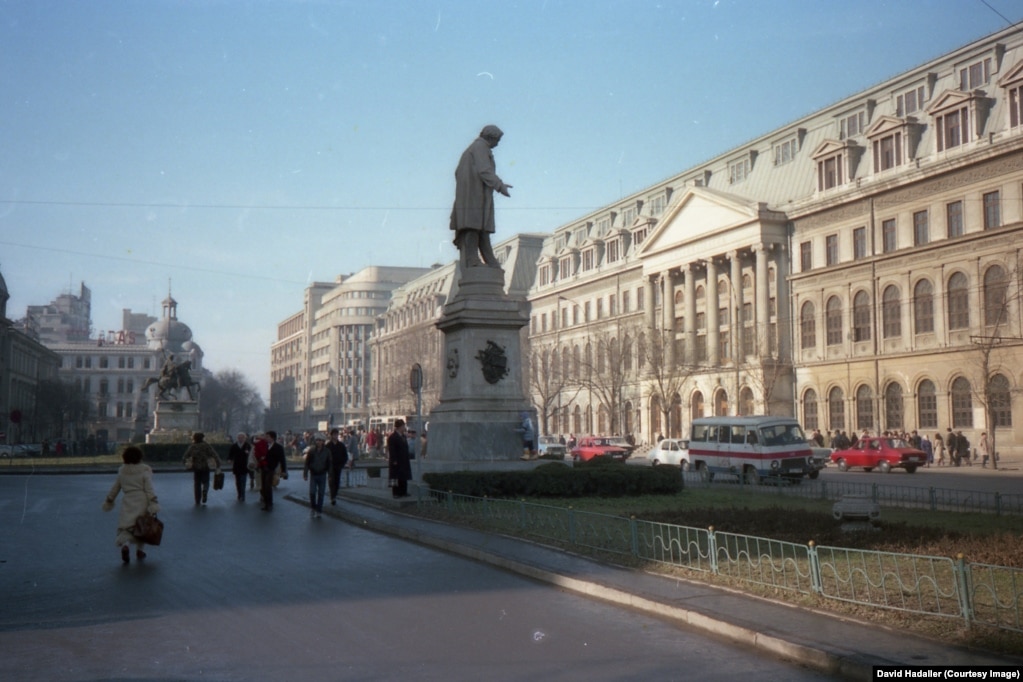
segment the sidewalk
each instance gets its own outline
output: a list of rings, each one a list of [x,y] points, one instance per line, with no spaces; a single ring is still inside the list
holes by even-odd
[[[696,629],[849,680],[872,680],[872,666],[964,665],[968,666],[1023,665],[1023,659],[963,649],[954,645],[793,606],[702,583],[697,580],[683,580],[598,563],[587,558],[515,538],[472,530],[403,514],[401,508],[416,504],[414,500],[393,500],[388,489],[344,488],[337,507],[325,507],[325,514],[367,528],[489,564],[566,590],[676,621],[683,627]],[[308,505],[308,497],[290,494],[285,498]]]

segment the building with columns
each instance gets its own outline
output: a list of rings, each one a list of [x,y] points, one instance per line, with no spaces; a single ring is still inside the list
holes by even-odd
[[[731,149],[714,158],[557,228],[545,243],[531,295],[532,396],[551,433],[630,433],[648,443],[659,434],[687,436],[690,419],[706,414],[795,414],[808,429],[962,431],[975,446],[982,431],[997,431],[999,449],[1023,449],[1023,408],[1018,397],[1023,378],[1023,307],[1019,251],[1023,243],[1023,30],[1017,27],[998,32]]]

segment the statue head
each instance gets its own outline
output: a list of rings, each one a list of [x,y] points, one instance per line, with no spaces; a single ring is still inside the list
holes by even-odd
[[[495,125],[487,125],[481,130],[480,137],[486,141],[489,145],[492,148],[496,147],[503,136],[503,131]]]

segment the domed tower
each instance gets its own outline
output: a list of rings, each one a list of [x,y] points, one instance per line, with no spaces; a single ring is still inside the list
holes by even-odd
[[[200,371],[203,353],[199,345],[192,340],[192,331],[187,325],[177,319],[177,302],[168,291],[168,296],[162,303],[163,317],[149,326],[146,331],[147,344],[150,349],[163,351],[164,354],[174,354],[179,362],[187,359],[192,361],[192,372]]]

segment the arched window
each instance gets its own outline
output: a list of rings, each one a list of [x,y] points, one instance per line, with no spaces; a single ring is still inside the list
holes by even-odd
[[[816,332],[815,309],[813,302],[807,301],[801,306],[800,313],[801,347],[805,351],[816,347]]]
[[[972,398],[970,382],[965,377],[959,377],[953,381],[951,388],[952,416],[952,428],[973,428],[973,420]]]
[[[660,404],[660,400],[658,396],[652,396],[649,403],[651,436],[655,438],[658,436],[663,436],[661,421],[662,415]]]
[[[948,329],[964,329],[969,328],[969,282],[965,274],[959,272],[954,274],[949,278],[947,292],[948,318]]]
[[[916,334],[933,333],[934,329],[933,286],[928,279],[922,279],[915,285],[913,301],[914,330]]]
[[[571,376],[578,378],[580,370],[580,348],[577,344],[573,348],[572,358],[573,372]]]
[[[807,389],[804,393],[802,401],[803,421],[804,428],[808,430],[819,429],[818,412],[818,401],[816,392],[812,389]]]
[[[646,337],[645,333],[641,333],[639,337],[637,353],[637,368],[642,370],[645,366],[647,361],[646,352]]]
[[[996,374],[990,379],[988,389],[989,410],[991,414],[992,426],[997,427],[1012,427],[1011,401],[1010,386],[1008,379],[1003,374]]]
[[[869,297],[866,291],[860,291],[854,296],[853,307],[853,341],[866,341],[871,339],[871,309]]]
[[[885,419],[884,428],[890,430],[900,430],[905,428],[904,421],[904,409],[903,390],[901,385],[896,382],[891,382],[885,388],[884,394],[885,402]]]
[[[837,345],[842,343],[843,330],[842,315],[842,306],[840,298],[836,296],[829,298],[826,304],[826,337],[827,345]]]
[[[597,347],[596,373],[603,374],[605,371],[605,345],[598,342]]]
[[[631,401],[626,401],[624,407],[624,416],[625,422],[622,427],[622,433],[626,435],[633,433],[633,405]]]
[[[728,416],[728,396],[726,391],[722,388],[716,391],[714,400],[715,410],[715,416]]]
[[[882,296],[882,326],[884,338],[896,338],[901,336],[901,296],[898,287],[891,285],[884,289]]]
[[[828,396],[829,429],[846,429],[845,416],[845,405],[844,394],[841,388],[835,387],[829,391]]]
[[[1007,300],[1008,280],[1004,269],[998,265],[993,265],[984,273],[984,322],[986,326],[999,326],[1005,324],[1008,312]]]
[[[577,435],[582,434],[582,426],[581,409],[579,405],[575,405],[573,412],[573,428],[571,432]]]
[[[696,419],[704,416],[704,398],[701,391],[695,391],[692,397],[691,404],[691,419]]]
[[[608,426],[607,409],[603,406],[598,407],[598,432],[601,434],[606,434],[610,433]]]
[[[682,289],[675,292],[674,298],[674,302],[677,310],[684,302],[683,293]]]
[[[919,428],[926,428],[930,429],[938,427],[936,390],[933,382],[929,380],[922,380],[917,389],[917,419]]]
[[[631,372],[633,365],[633,359],[632,354],[633,352],[631,335],[626,334],[623,345],[623,369],[627,372]]]
[[[868,385],[861,385],[856,392],[856,428],[858,432],[864,429],[874,429],[874,398],[872,390]]]
[[[739,401],[739,414],[743,416],[753,415],[755,411],[754,393],[749,387],[743,387],[740,392]]]

